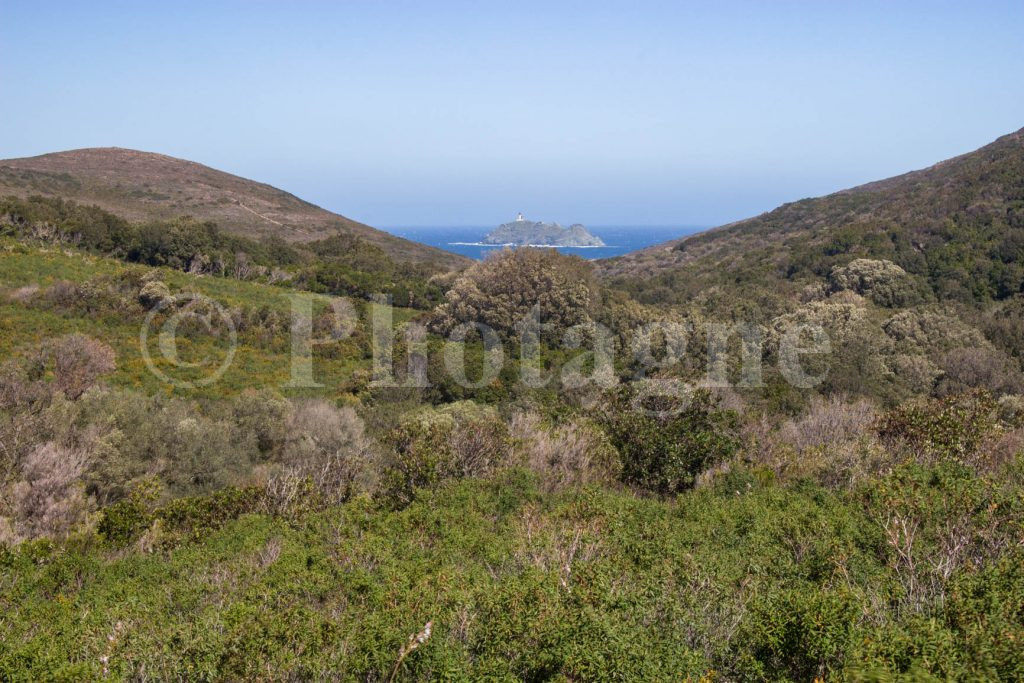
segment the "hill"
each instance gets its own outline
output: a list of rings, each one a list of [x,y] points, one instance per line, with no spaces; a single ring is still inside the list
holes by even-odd
[[[463,257],[397,237],[318,207],[282,190],[189,161],[159,154],[119,148],[87,148],[18,159],[0,160],[0,195],[60,197],[98,206],[130,220],[163,220],[185,215],[215,222],[226,231],[251,237],[275,236],[293,242],[307,242],[347,233],[380,248],[395,260],[431,264],[438,270],[459,267],[469,263]]]
[[[0,680],[437,680],[1017,680],[1024,669],[1024,549],[1019,542],[1024,516],[1024,296],[980,306],[981,290],[957,307],[937,300],[935,282],[867,254],[897,256],[911,268],[918,247],[929,274],[952,243],[967,257],[952,263],[989,287],[999,262],[1009,290],[1019,257],[997,260],[992,249],[1019,234],[1018,174],[1003,150],[950,178],[950,204],[934,207],[947,239],[930,243],[909,218],[872,233],[868,219],[833,230],[838,217],[791,214],[792,235],[739,231],[723,244],[684,241],[679,267],[632,279],[639,295],[713,308],[704,319],[683,307],[643,306],[590,280],[588,262],[550,250],[505,250],[468,268],[448,289],[360,238],[342,234],[301,244],[230,235],[197,220],[173,219],[135,224],[100,209],[54,198],[0,198],[0,608]],[[806,372],[828,374],[814,389],[786,385],[779,343],[764,344],[764,382],[694,391],[677,403],[652,394],[644,378],[697,383],[710,374],[709,325],[729,313],[709,292],[738,311],[777,317],[765,329],[770,341],[791,323],[820,322],[831,335],[831,357],[808,354]],[[477,337],[454,344],[408,324],[473,321],[478,313],[501,334],[507,353]],[[588,330],[599,321],[615,334],[611,371],[571,330]],[[382,291],[410,303],[388,322],[366,303]],[[535,356],[518,321],[534,300],[542,304]],[[928,213],[912,192],[884,187],[867,195],[905,202],[911,218]],[[308,325],[290,314],[297,288],[314,297]],[[311,334],[308,352],[296,351],[297,331]],[[592,360],[597,387],[579,381]],[[736,259],[732,271],[712,272],[724,258]]]
[[[602,277],[637,294],[644,301],[683,303],[712,287],[765,287],[788,294],[856,258],[888,259],[913,274],[925,278],[939,299],[979,302],[1006,298],[1022,292],[1024,282],[1024,128],[975,151],[920,170],[820,197],[788,203],[761,215],[600,263]]]

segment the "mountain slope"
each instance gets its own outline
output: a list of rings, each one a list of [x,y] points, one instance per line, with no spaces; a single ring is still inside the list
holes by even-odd
[[[705,289],[718,286],[754,285],[786,288],[829,273],[832,267],[863,257],[892,260],[911,273],[925,277],[940,298],[984,300],[1004,298],[1021,292],[1024,282],[1024,128],[975,151],[920,170],[821,197],[791,202],[762,215],[600,263],[602,277],[637,293],[644,300],[685,301]]]
[[[397,237],[333,213],[269,185],[242,178],[189,161],[158,154],[119,148],[87,148],[18,159],[0,160],[0,195],[38,195],[58,197],[95,205],[132,220],[167,219],[182,215],[213,221],[227,231],[254,237],[276,236],[289,241],[311,241],[342,233],[352,234],[382,249],[390,256],[400,261],[426,263],[441,269],[459,267],[469,262],[462,257]]]

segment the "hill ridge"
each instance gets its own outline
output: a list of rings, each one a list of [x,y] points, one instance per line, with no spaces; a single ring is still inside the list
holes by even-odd
[[[253,237],[275,237],[298,242],[312,241],[341,233],[353,234],[382,249],[397,261],[433,264],[438,270],[462,267],[470,262],[464,257],[398,237],[333,212],[270,184],[236,175],[198,162],[161,153],[115,146],[80,148],[0,161],[0,195],[57,197],[95,205],[131,220],[164,220],[184,215],[215,222],[226,231]]]
[[[654,245],[616,257],[598,261],[598,269],[606,277],[618,277],[635,268],[639,274],[651,275],[661,270],[685,263],[705,254],[681,249],[682,245],[704,244],[725,239],[732,234],[766,221],[784,212],[816,202],[826,202],[834,198],[862,194],[869,194],[906,189],[915,182],[928,181],[938,174],[956,171],[959,166],[973,161],[986,154],[999,153],[1006,149],[1011,153],[1015,145],[1020,147],[1018,153],[1024,158],[1024,128],[1020,128],[972,151],[942,160],[928,166],[879,180],[871,181],[823,195],[789,201],[762,213]]]
[[[624,287],[646,303],[684,303],[713,290],[736,293],[739,288],[757,288],[793,298],[801,287],[821,281],[834,268],[859,258],[891,261],[925,281],[939,299],[986,301],[1024,294],[1024,129],[1019,129],[977,149],[923,168],[817,197],[788,202],[762,214],[597,263],[599,275],[616,286]]]

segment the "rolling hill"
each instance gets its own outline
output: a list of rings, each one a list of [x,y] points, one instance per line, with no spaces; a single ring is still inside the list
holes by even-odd
[[[966,301],[1000,300],[1024,292],[1024,135],[1023,128],[977,150],[913,172],[820,197],[788,203],[761,215],[599,263],[600,274],[607,280],[650,302],[682,303],[711,288],[728,288],[736,295],[746,287],[792,293],[812,279],[826,277],[832,268],[858,258],[886,259],[927,280],[938,298]]]
[[[460,267],[470,262],[463,257],[397,237],[318,207],[282,190],[189,161],[159,154],[119,148],[87,148],[18,159],[0,160],[0,195],[58,197],[95,205],[131,220],[168,219],[183,215],[214,221],[226,231],[251,237],[276,236],[293,242],[308,242],[343,233],[351,234],[380,248],[397,261],[422,263],[443,270]]]

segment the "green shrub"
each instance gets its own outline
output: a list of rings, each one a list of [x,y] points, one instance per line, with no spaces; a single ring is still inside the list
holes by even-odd
[[[539,307],[542,340],[560,343],[565,329],[588,321],[595,295],[595,286],[590,266],[578,257],[562,255],[555,250],[521,248],[504,250],[492,254],[484,261],[474,264],[459,277],[445,296],[446,301],[436,309],[433,326],[444,335],[463,323],[483,323],[501,334],[514,337],[520,334],[519,327],[534,306]]]
[[[918,458],[930,462],[947,460],[973,465],[975,456],[984,439],[997,430],[997,404],[988,393],[983,391],[947,397],[941,400],[916,401],[896,408],[882,416],[877,427],[880,436],[891,444],[905,446]]]
[[[152,523],[155,517],[154,510],[160,491],[160,485],[155,479],[151,478],[138,483],[127,497],[102,509],[97,527],[97,533],[108,544],[115,547],[125,547],[137,539]]]
[[[194,541],[244,514],[258,512],[264,507],[264,488],[257,486],[249,487],[227,487],[207,496],[197,496],[175,499],[155,512],[154,517],[162,522],[163,530],[172,535],[179,541]]]
[[[690,488],[699,474],[709,467],[730,457],[738,447],[738,420],[735,413],[718,409],[716,400],[707,391],[697,390],[684,406],[673,405],[671,399],[656,398],[639,406],[633,404],[635,397],[626,389],[615,397],[602,416],[601,421],[622,460],[622,478],[625,483],[664,495],[675,494]]]
[[[846,265],[833,268],[829,276],[829,282],[833,292],[850,290],[869,298],[878,305],[891,308],[907,306],[921,302],[925,297],[926,288],[918,284],[916,280],[898,265],[886,260],[856,259]]]
[[[415,498],[417,489],[432,487],[444,480],[483,476],[492,472],[509,459],[510,449],[508,429],[493,410],[467,401],[454,404],[442,409],[426,409],[416,412],[390,433],[387,441],[393,452],[385,462],[382,485],[382,496],[391,504],[402,508]]]

